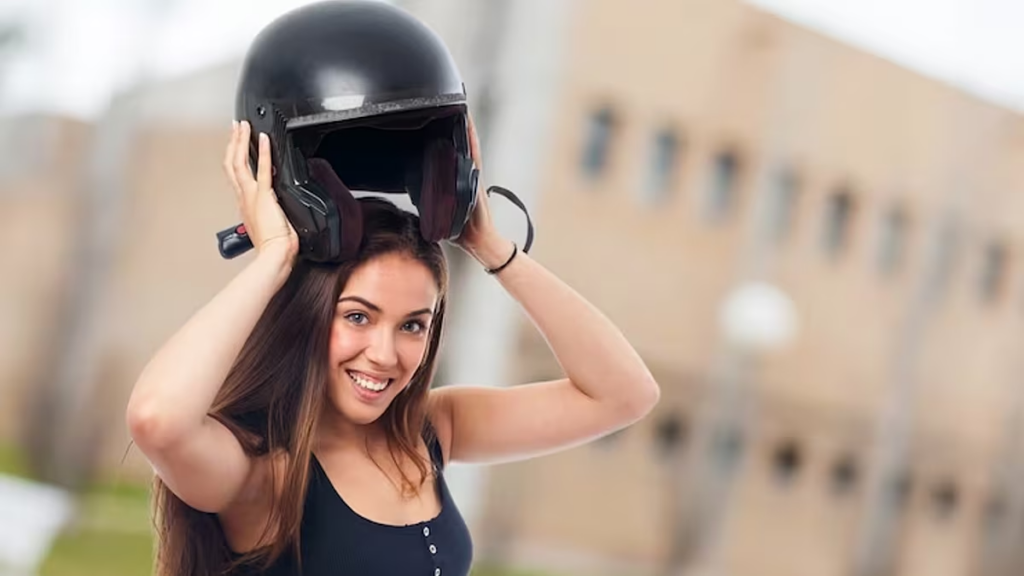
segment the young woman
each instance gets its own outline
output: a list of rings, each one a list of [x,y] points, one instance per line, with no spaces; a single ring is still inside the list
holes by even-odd
[[[158,570],[161,575],[272,574],[387,576],[421,575],[466,576],[472,557],[470,536],[445,485],[442,472],[447,462],[490,462],[523,459],[577,445],[626,426],[645,416],[659,399],[659,389],[645,365],[618,330],[587,301],[495,231],[484,193],[457,244],[488,270],[507,264],[495,277],[531,318],[564,368],[565,379],[509,387],[431,386],[443,327],[448,279],[442,247],[421,238],[417,218],[380,199],[362,199],[364,238],[357,257],[336,265],[313,264],[297,258],[297,235],[279,207],[272,188],[268,137],[261,135],[255,176],[247,163],[248,123],[235,124],[223,163],[257,256],[156,353],[137,380],[126,414],[131,435],[156,472],[155,507],[159,541]],[[471,127],[472,153],[480,166],[479,144]]]

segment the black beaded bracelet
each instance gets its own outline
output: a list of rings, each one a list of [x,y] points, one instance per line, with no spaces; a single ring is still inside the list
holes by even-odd
[[[512,243],[514,248],[512,253],[508,260],[500,266],[496,268],[492,269],[484,269],[487,273],[492,275],[496,274],[500,272],[510,264],[516,256],[518,252],[518,247],[516,243]]]

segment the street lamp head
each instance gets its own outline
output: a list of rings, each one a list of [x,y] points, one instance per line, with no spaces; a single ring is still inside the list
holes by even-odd
[[[737,287],[728,294],[722,306],[719,319],[721,329],[729,343],[756,352],[782,348],[791,342],[796,336],[798,325],[797,313],[794,303],[786,294],[773,285],[761,282],[751,282]]]

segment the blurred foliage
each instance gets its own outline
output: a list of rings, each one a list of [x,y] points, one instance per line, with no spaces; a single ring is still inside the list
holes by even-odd
[[[40,576],[140,576],[152,573],[152,541],[149,533],[134,533],[110,530],[94,529],[84,529],[63,535],[56,543],[40,571]]]
[[[28,467],[27,463],[19,451],[12,446],[0,444],[0,474],[4,474],[22,477],[28,477]]]

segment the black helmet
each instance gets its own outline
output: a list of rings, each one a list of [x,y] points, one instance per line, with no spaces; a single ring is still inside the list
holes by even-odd
[[[285,213],[299,235],[301,257],[323,263],[353,256],[362,235],[359,205],[348,190],[408,194],[419,213],[423,237],[433,241],[458,238],[475,204],[478,174],[470,153],[466,89],[453,59],[442,40],[424,24],[401,9],[380,1],[334,0],[304,6],[279,17],[257,35],[245,57],[237,87],[236,118],[251,123],[250,163],[256,169],[258,132],[271,135],[274,188]],[[219,233],[222,255],[228,259],[252,247],[241,226]]]

